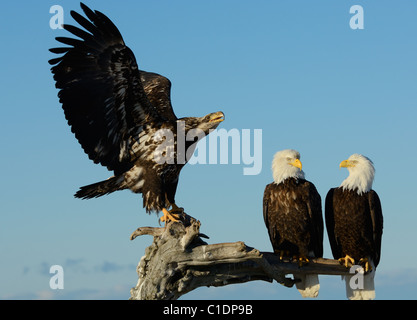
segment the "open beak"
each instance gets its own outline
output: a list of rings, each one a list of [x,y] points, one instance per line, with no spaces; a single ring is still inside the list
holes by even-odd
[[[219,123],[225,120],[225,116],[224,116],[223,112],[215,112],[217,113],[213,113],[210,118],[209,122],[212,123]]]
[[[290,163],[291,165],[300,169],[301,172],[302,169],[302,164],[300,160],[299,159],[295,159],[292,163]]]

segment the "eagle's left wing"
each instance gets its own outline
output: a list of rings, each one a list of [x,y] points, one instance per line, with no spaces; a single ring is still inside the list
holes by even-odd
[[[375,267],[379,264],[381,252],[381,245],[383,229],[383,219],[381,203],[378,194],[373,190],[371,190],[368,195],[369,199],[369,203],[371,215],[373,231],[373,235],[374,247],[375,254],[374,261]]]
[[[160,116],[167,120],[171,120],[176,121],[177,119],[172,107],[171,102],[171,98],[170,94],[171,90],[171,83],[169,79],[161,75],[154,73],[140,70],[140,75],[143,87],[146,94],[152,105],[156,107]]]
[[[309,197],[308,208],[310,217],[313,223],[314,237],[314,252],[316,257],[323,257],[323,241],[324,225],[323,221],[322,212],[321,197],[313,183],[309,182]]]

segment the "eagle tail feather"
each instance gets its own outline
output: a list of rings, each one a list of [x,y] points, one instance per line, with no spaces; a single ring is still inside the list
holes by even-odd
[[[75,194],[74,197],[84,199],[88,199],[100,197],[108,194],[118,190],[127,189],[124,185],[124,176],[114,176],[106,180],[85,186],[81,187]]]
[[[319,280],[319,278],[317,274],[306,274],[308,275],[303,275],[297,276],[297,280],[301,280],[297,282],[296,283],[296,287],[298,291],[299,291],[303,298],[315,298],[318,296],[320,287]]]

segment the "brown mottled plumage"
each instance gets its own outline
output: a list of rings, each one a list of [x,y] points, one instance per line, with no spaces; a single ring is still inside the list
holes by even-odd
[[[52,53],[64,55],[49,61],[56,85],[59,90],[58,95],[71,130],[91,160],[104,166],[114,172],[114,176],[104,181],[82,187],[74,196],[85,199],[99,197],[118,190],[129,189],[136,193],[142,193],[144,206],[147,212],[166,210],[169,206],[175,207],[175,197],[180,171],[187,161],[185,154],[192,154],[198,140],[184,142],[184,148],[178,148],[177,141],[178,128],[184,128],[183,137],[192,129],[198,129],[207,134],[225,119],[221,111],[202,117],[193,117],[177,118],[172,108],[170,96],[171,82],[166,78],[157,74],[139,70],[134,54],[126,45],[118,29],[107,16],[98,11],[94,11],[81,3],[81,7],[87,18],[71,10],[71,15],[85,30],[69,25],[62,26],[79,39],[58,36],[56,40],[70,47],[49,49]],[[161,129],[172,134],[172,139],[168,139],[169,135],[162,136]],[[171,161],[158,161],[160,154]]]

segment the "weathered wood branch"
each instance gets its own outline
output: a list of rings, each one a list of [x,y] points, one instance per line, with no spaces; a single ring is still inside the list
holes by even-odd
[[[292,287],[295,283],[298,274],[309,274],[342,275],[349,274],[348,270],[339,264],[337,260],[325,259],[315,259],[300,268],[297,262],[282,261],[273,253],[263,252],[248,246],[244,242],[208,244],[200,238],[208,236],[199,233],[200,222],[189,216],[184,214],[181,222],[169,222],[164,228],[142,227],[132,233],[131,240],[142,235],[152,235],[154,239],[153,243],[147,248],[137,267],[139,279],[137,285],[131,289],[131,300],[173,300],[201,286],[220,286],[257,280],[272,282],[274,280],[287,287]],[[293,278],[286,276],[293,274]]]

